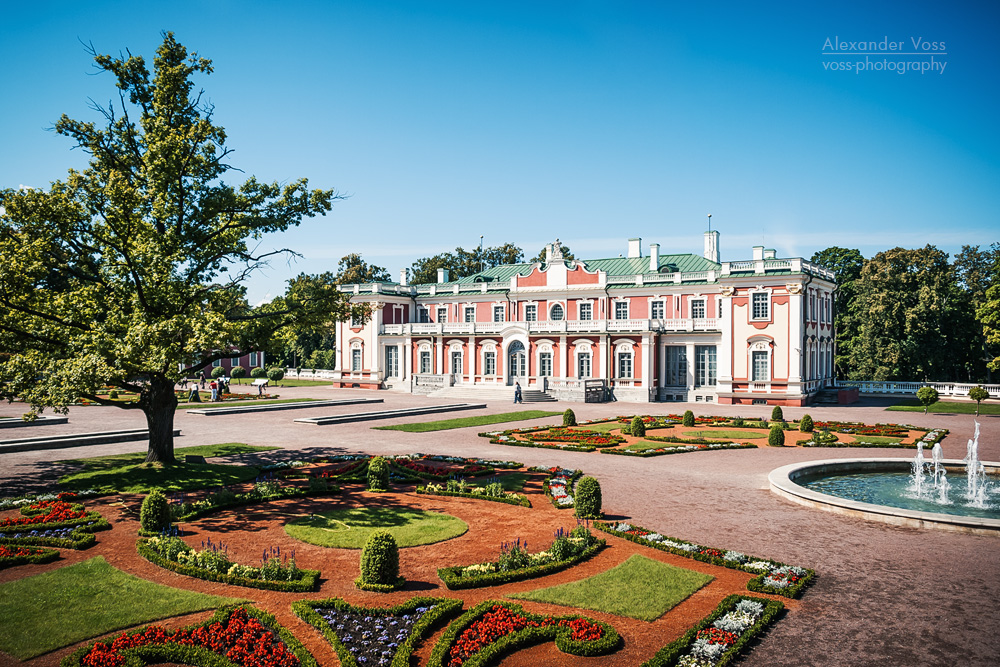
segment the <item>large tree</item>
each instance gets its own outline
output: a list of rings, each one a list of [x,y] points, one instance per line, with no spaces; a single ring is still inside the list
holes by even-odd
[[[524,262],[523,250],[510,242],[499,246],[473,249],[468,251],[461,247],[456,248],[454,253],[443,253],[430,257],[418,259],[410,268],[410,283],[415,284],[424,284],[437,282],[437,271],[442,268],[449,270],[449,279],[454,280],[473,275],[487,269],[503,265]]]
[[[988,382],[992,382],[991,370],[1000,370],[1000,337],[995,326],[997,322],[996,301],[1000,294],[1000,243],[993,243],[987,250],[981,250],[979,246],[963,246],[961,251],[955,258],[955,267],[958,279],[975,308],[979,329],[979,357],[976,361],[981,373],[985,367],[984,379]],[[992,290],[993,298],[989,298]]]
[[[241,282],[271,256],[289,251],[259,249],[259,239],[265,234],[283,231],[309,217],[326,213],[338,197],[333,190],[310,190],[304,178],[282,186],[249,178],[236,187],[221,180],[230,170],[224,129],[213,123],[213,110],[194,89],[193,76],[212,73],[211,62],[190,52],[168,32],[157,50],[151,74],[142,56],[93,54],[98,69],[115,77],[118,101],[98,108],[104,118],[97,124],[60,117],[54,128],[89,155],[88,166],[43,190],[1,190],[0,199],[0,348],[10,354],[0,360],[0,396],[27,401],[33,413],[48,406],[62,412],[81,398],[122,407],[99,396],[105,386],[138,392],[138,402],[123,407],[144,411],[149,429],[148,461],[173,462],[173,420],[176,407],[175,381],[205,368],[217,359],[264,348],[272,336],[283,328],[345,316],[350,307],[336,286],[318,280],[291,287],[285,296],[258,307],[249,306]]]
[[[383,267],[375,265],[370,265],[357,253],[351,253],[341,258],[336,277],[337,284],[359,284],[379,282],[389,282],[391,278],[387,270]]]
[[[831,269],[834,273],[837,284],[837,289],[834,303],[835,311],[834,321],[836,334],[835,366],[838,377],[844,378],[852,376],[851,351],[857,335],[857,320],[850,307],[857,293],[856,282],[860,276],[865,260],[859,250],[833,246],[817,252],[813,254],[811,261]]]

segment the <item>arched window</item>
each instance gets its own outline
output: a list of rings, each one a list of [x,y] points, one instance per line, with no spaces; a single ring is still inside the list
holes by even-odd
[[[564,319],[564,311],[562,305],[556,304],[551,307],[550,314],[550,320],[555,321],[560,321]]]

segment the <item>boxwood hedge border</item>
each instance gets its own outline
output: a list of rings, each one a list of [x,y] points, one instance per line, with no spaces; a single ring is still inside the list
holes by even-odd
[[[438,569],[438,575],[449,590],[459,590],[494,586],[546,576],[567,569],[592,557],[606,546],[606,540],[599,540],[580,554],[569,559],[531,566],[512,571],[485,573],[481,575],[466,577],[461,576],[461,571],[470,566],[453,566]]]

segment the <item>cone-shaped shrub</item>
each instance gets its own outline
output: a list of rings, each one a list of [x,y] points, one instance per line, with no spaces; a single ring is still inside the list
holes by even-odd
[[[399,558],[397,542],[388,531],[377,530],[370,535],[363,547],[360,561],[361,583],[368,585],[391,586],[396,585],[399,579]]]
[[[776,424],[771,427],[768,438],[768,445],[777,447],[784,446],[785,437],[784,432],[780,424]]]
[[[779,421],[783,420],[783,412],[780,406],[776,405],[773,409],[771,415],[771,421]]]
[[[600,518],[602,515],[602,496],[600,484],[594,477],[586,476],[580,479],[576,485],[576,491],[574,499],[574,504],[577,517],[584,518]]]
[[[140,511],[140,521],[141,529],[146,532],[155,533],[170,526],[170,513],[167,499],[159,489],[153,489],[143,500]]]
[[[563,414],[563,426],[576,426],[577,422],[575,414],[572,409],[567,409]]]
[[[384,491],[388,490],[389,473],[388,465],[385,459],[380,456],[375,456],[369,463],[367,475],[367,482],[368,490],[373,491]]]
[[[645,436],[645,425],[643,421],[642,417],[637,415],[632,418],[630,430],[632,436],[639,437]]]
[[[799,428],[800,432],[807,433],[811,433],[814,429],[814,424],[813,420],[809,414],[805,414],[800,421]]]
[[[695,424],[695,418],[693,412],[690,410],[686,410],[683,416],[683,426],[688,427],[693,427]]]

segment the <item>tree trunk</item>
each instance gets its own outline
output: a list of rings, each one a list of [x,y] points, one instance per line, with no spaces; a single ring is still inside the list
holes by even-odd
[[[163,377],[152,377],[140,395],[139,403],[147,419],[149,438],[148,454],[145,460],[149,462],[174,463],[173,424],[176,407],[178,402],[174,392],[173,382]]]

